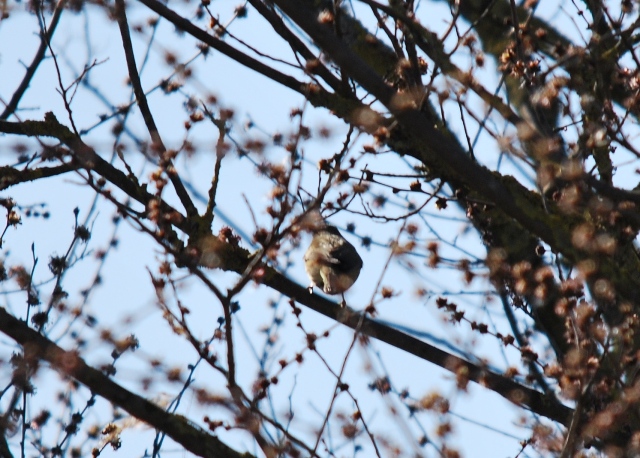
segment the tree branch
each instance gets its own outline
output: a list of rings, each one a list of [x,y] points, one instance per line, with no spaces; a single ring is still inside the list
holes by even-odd
[[[143,4],[182,30],[234,60],[252,70],[299,93],[304,94],[306,88],[305,84],[290,76],[284,74],[241,52],[224,42],[212,36],[205,31],[156,0],[138,0]]]
[[[174,440],[179,443],[187,450],[199,456],[208,457],[237,458],[252,458],[249,453],[240,453],[232,449],[217,438],[209,434],[196,425],[189,422],[182,416],[168,413],[156,405],[120,386],[101,372],[91,367],[74,351],[66,351],[7,312],[4,308],[0,307],[0,331],[14,340],[23,347],[26,358],[33,358],[49,362],[57,372],[73,378],[88,388],[94,393],[106,399],[135,417],[157,429],[165,432]]]
[[[58,121],[52,113],[47,112],[44,121],[26,121],[18,123],[0,120],[0,132],[33,137],[41,136],[55,138],[70,148],[73,154],[73,158],[79,162],[81,167],[94,171],[116,186],[130,197],[147,207],[150,202],[158,199],[135,181],[131,179],[121,171],[103,159],[89,146]],[[160,201],[162,211],[168,214],[173,214],[180,217],[171,222],[186,233],[190,232],[186,219],[172,207],[164,201]]]
[[[263,283],[317,312],[364,334],[437,365],[451,372],[455,375],[462,371],[473,381],[499,394],[512,403],[567,426],[571,418],[573,410],[554,399],[501,375],[446,352],[434,346],[360,314],[314,294],[309,294],[307,288],[299,285],[272,269],[265,277]]]
[[[387,107],[401,127],[406,139],[408,154],[423,162],[430,170],[437,171],[439,176],[453,184],[462,183],[481,197],[494,204],[528,231],[543,240],[557,253],[561,253],[573,263],[593,259],[593,254],[577,249],[572,242],[573,228],[585,221],[578,215],[573,216],[550,211],[542,205],[541,200],[514,179],[495,173],[476,163],[462,150],[457,142],[442,132],[420,111],[417,103],[406,93],[401,94],[385,83],[381,77],[355,53],[337,38],[330,27],[319,23],[316,17],[294,0],[273,0],[277,5],[295,22],[346,72],[360,85]],[[640,300],[640,279],[636,273],[640,271],[640,263],[636,254],[620,248],[614,257],[598,256],[599,275],[610,280],[621,298],[634,302]],[[620,320],[618,310],[606,310],[611,325]]]
[[[159,155],[162,159],[161,163],[166,164],[166,169],[168,177],[172,183],[179,198],[186,211],[187,217],[192,217],[197,215],[197,210],[182,182],[175,170],[171,160],[164,158],[166,147],[163,142],[156,125],[153,116],[149,107],[145,93],[142,87],[135,60],[125,9],[124,0],[116,0],[116,15],[121,34],[130,80],[140,109],[154,146],[159,149]]]
[[[72,164],[65,164],[67,163],[52,167],[39,167],[32,169],[19,170],[10,166],[4,166],[0,167],[0,191],[21,183],[33,181],[40,179],[60,175],[75,170],[78,168]]]
[[[469,379],[499,394],[512,403],[567,426],[573,411],[553,398],[478,365],[474,364],[409,335],[346,308],[315,294],[310,294],[307,288],[299,285],[271,267],[264,265],[264,274],[259,281],[299,303],[323,315],[357,331],[444,368],[455,375],[463,371]],[[203,257],[216,257],[216,267],[243,275],[252,259],[245,250],[227,244],[214,237],[211,241],[214,253],[203,253]]]
[[[46,35],[40,35],[41,42],[31,63],[27,68],[24,77],[0,116],[0,120],[5,120],[15,112],[22,97],[28,88],[31,81],[36,72],[39,65],[45,57],[46,51],[55,31],[67,0],[59,0],[56,6],[48,29]]]

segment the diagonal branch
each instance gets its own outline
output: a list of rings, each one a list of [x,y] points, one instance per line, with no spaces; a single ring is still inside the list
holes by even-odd
[[[196,455],[206,457],[237,458],[249,458],[253,456],[247,453],[242,454],[230,448],[216,437],[209,434],[196,425],[189,422],[182,416],[169,413],[154,404],[122,387],[101,372],[90,366],[74,351],[66,351],[28,326],[25,322],[18,319],[0,307],[0,331],[22,345],[26,358],[48,361],[57,372],[73,378],[90,389],[94,393],[106,399],[135,417],[157,429],[165,432],[174,440]]]
[[[308,64],[313,64],[313,73],[318,75],[337,92],[342,92],[343,87],[341,82],[302,41],[290,30],[272,8],[268,7],[262,0],[249,0],[249,2],[269,23],[276,32],[286,41],[293,50],[301,55],[306,60]]]
[[[580,216],[572,217],[545,209],[540,200],[513,178],[493,173],[467,156],[457,142],[437,128],[421,111],[410,95],[398,93],[383,81],[381,77],[355,53],[341,42],[330,27],[319,23],[316,17],[294,0],[274,0],[275,4],[296,23],[347,73],[360,85],[387,107],[407,137],[407,148],[412,156],[421,161],[430,169],[436,170],[446,180],[455,185],[462,184],[493,204],[528,231],[545,242],[556,252],[561,253],[572,263],[592,259],[592,254],[576,248],[572,242],[573,227],[584,222]],[[614,257],[602,256],[598,257],[600,275],[611,280],[621,298],[635,302],[640,298],[640,279],[636,274],[640,269],[640,262],[633,252],[620,248]],[[616,324],[620,317],[615,310],[608,311],[611,324]]]
[[[39,65],[45,57],[46,51],[55,31],[67,0],[59,0],[54,11],[51,21],[46,33],[40,37],[41,41],[37,51],[31,63],[27,68],[24,76],[19,86],[14,93],[11,99],[0,116],[0,120],[5,120],[15,112],[21,99],[28,88],[32,79],[36,72]]]
[[[266,275],[263,283],[317,312],[357,331],[437,365],[455,374],[462,372],[471,380],[497,393],[517,405],[564,425],[569,423],[573,410],[552,398],[548,398],[544,394],[485,368],[465,360],[400,331],[336,304],[315,294],[311,295],[306,288],[299,285],[273,270],[270,275]]]
[[[347,308],[342,308],[335,303],[315,294],[310,294],[307,288],[299,285],[271,267],[263,264],[264,274],[256,280],[307,307],[356,331],[414,355],[419,358],[437,365],[455,374],[464,373],[468,379],[494,391],[514,404],[567,426],[573,411],[555,399],[477,364],[472,363],[400,331]],[[244,250],[220,241],[217,237],[211,236],[209,247],[212,252],[205,248],[200,262],[206,266],[212,257],[216,258],[215,266],[228,271],[233,271],[241,275],[245,274],[249,264],[256,261]],[[206,282],[199,270],[191,266],[192,271]]]
[[[130,79],[139,107],[155,148],[159,148],[159,155],[162,159],[166,151],[166,147],[163,142],[156,125],[147,101],[145,93],[142,87],[135,60],[125,9],[124,0],[116,0],[116,15],[121,34]],[[197,215],[197,210],[178,174],[176,173],[173,165],[170,160],[163,159],[163,164],[166,160],[167,168],[167,174],[188,216],[193,216]]]
[[[31,169],[17,170],[19,169],[9,166],[4,166],[0,167],[0,190],[3,190],[20,183],[28,182],[59,175],[75,170],[78,168],[72,164],[65,164],[67,163],[52,167],[39,167]]]
[[[141,186],[121,171],[106,161],[65,126],[60,123],[52,113],[47,112],[44,121],[26,121],[18,123],[0,120],[0,132],[5,133],[34,137],[40,136],[56,138],[73,152],[73,158],[80,163],[81,167],[94,171],[110,182],[134,200],[142,204],[147,208],[150,203],[158,200],[158,198],[146,191],[145,187]],[[189,228],[184,217],[164,201],[160,201],[161,210],[165,213],[175,215],[176,219],[172,221],[175,226],[188,233]]]
[[[180,29],[191,35],[195,38],[250,69],[299,93],[304,94],[306,85],[291,76],[284,74],[261,62],[239,51],[223,41],[216,38],[186,19],[176,13],[157,0],[138,0],[143,4],[158,14],[166,19]]]

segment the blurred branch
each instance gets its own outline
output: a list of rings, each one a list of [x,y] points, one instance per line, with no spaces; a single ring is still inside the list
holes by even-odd
[[[146,187],[140,186],[137,181],[129,177],[99,156],[96,152],[57,120],[53,113],[47,112],[44,121],[26,121],[17,123],[0,120],[0,132],[33,137],[43,136],[56,138],[71,149],[73,158],[80,164],[72,166],[78,168],[85,168],[90,171],[94,171],[116,186],[126,194],[146,207],[151,202],[160,199],[146,191]],[[171,223],[188,233],[189,229],[184,218],[164,201],[160,200],[161,209],[165,212],[174,214],[180,217]]]
[[[26,359],[44,360],[50,363],[54,370],[62,374],[73,378],[98,395],[126,411],[133,416],[159,430],[165,431],[174,440],[196,455],[205,457],[240,458],[252,458],[251,454],[237,452],[226,445],[217,438],[209,434],[196,425],[189,422],[182,416],[168,413],[156,405],[120,386],[101,372],[91,367],[74,351],[66,351],[34,330],[28,327],[26,323],[16,318],[0,306],[0,331],[17,342],[23,347]]]
[[[638,24],[638,20],[628,29],[614,35],[603,13],[603,2],[589,0],[584,2],[593,16],[593,23],[588,27],[597,32],[598,38],[582,45],[575,43],[546,21],[532,14],[532,10],[524,6],[517,6],[517,17],[521,20],[526,17],[526,26],[529,33],[528,38],[535,40],[535,44],[543,54],[551,58],[575,79],[583,81],[579,84],[573,84],[571,88],[581,95],[596,95],[602,88],[608,88],[611,98],[619,105],[628,109],[637,119],[640,112],[640,106],[636,103],[628,105],[629,92],[628,83],[610,72],[611,68],[625,53],[630,51],[628,47],[619,45],[619,40],[636,42],[637,37],[633,37],[633,33]],[[482,42],[483,50],[491,54],[498,60],[513,38],[513,23],[504,20],[512,14],[509,0],[496,0],[489,2],[482,0],[469,0],[461,2],[453,0],[447,0],[448,4],[470,23]],[[512,104],[516,104],[520,108],[524,107],[525,99],[514,100],[515,92],[518,84],[509,86]],[[581,13],[581,17],[586,20],[587,16]],[[606,77],[602,78],[604,72]]]
[[[472,90],[489,106],[498,111],[502,117],[510,123],[516,125],[523,121],[502,98],[490,92],[473,77],[470,72],[465,72],[452,62],[449,54],[445,53],[444,45],[441,40],[436,34],[420,24],[417,20],[398,8],[392,8],[372,0],[360,0],[373,8],[381,11],[404,24],[410,32],[415,43],[438,67],[444,74],[454,79],[462,85]]]
[[[0,167],[0,190],[3,190],[15,185],[22,183],[38,180],[38,179],[51,177],[63,174],[77,169],[79,167],[66,163],[52,167],[41,167],[30,169],[19,170],[16,168],[9,166],[4,166]]]
[[[250,69],[297,92],[301,93],[305,92],[306,85],[292,77],[284,74],[261,62],[239,51],[223,41],[216,38],[186,19],[176,13],[157,0],[138,0],[143,4],[173,24],[179,29],[184,31],[200,41]]]
[[[36,72],[39,65],[45,57],[46,51],[55,31],[67,0],[59,0],[56,6],[48,28],[46,34],[41,34],[40,39],[40,44],[31,63],[27,68],[24,76],[20,84],[14,93],[11,99],[0,116],[0,120],[5,120],[15,112],[22,97],[28,88],[32,79]]]
[[[260,0],[249,0],[249,2],[269,23],[276,32],[289,44],[293,51],[300,54],[308,63],[313,62],[313,73],[321,77],[335,92],[341,92],[343,88],[340,80],[334,75],[330,71],[314,53],[292,32],[287,27],[278,14],[270,7]]]

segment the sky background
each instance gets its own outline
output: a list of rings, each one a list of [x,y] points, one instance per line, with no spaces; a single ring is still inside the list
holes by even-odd
[[[72,174],[15,187],[0,193],[21,205],[22,225],[8,231],[1,251],[7,265],[32,267],[36,256],[35,278],[44,303],[53,286],[47,264],[51,255],[64,253],[73,237],[75,207],[93,233],[88,245],[77,247],[77,264],[64,278],[70,305],[82,306],[83,315],[97,318],[97,327],[89,328],[80,320],[69,324],[64,316],[50,328],[48,336],[69,350],[74,343],[69,337],[70,329],[88,342],[81,355],[92,365],[110,363],[111,348],[100,340],[99,334],[107,329],[120,338],[135,333],[141,347],[118,360],[116,382],[163,403],[177,394],[183,385],[159,381],[143,393],[140,381],[153,376],[162,381],[161,370],[179,368],[185,373],[198,358],[182,338],[171,333],[160,311],[149,276],[166,257],[153,242],[127,221],[114,222],[115,208],[89,191],[79,176]],[[292,109],[304,109],[303,123],[311,128],[314,137],[299,144],[305,163],[297,178],[311,194],[317,187],[317,161],[339,152],[348,128],[325,111],[305,106],[303,98],[213,51],[204,59],[189,36],[176,34],[172,25],[161,20],[153,36],[151,26],[133,36],[138,67],[149,52],[142,75],[143,88],[150,90],[175,71],[166,61],[168,53],[189,64],[193,74],[179,91],[168,96],[158,89],[149,94],[149,102],[164,141],[171,148],[179,148],[185,138],[186,99],[205,100],[213,94],[221,107],[234,110],[229,137],[240,144],[257,139],[269,144],[262,155],[240,156],[233,150],[223,161],[214,234],[224,225],[231,225],[238,233],[253,234],[255,221],[264,226],[271,220],[265,212],[272,184],[256,170],[262,160],[287,163],[289,157],[283,148],[271,144],[274,133],[295,134],[298,119],[290,116]],[[468,316],[508,333],[501,305],[481,275],[467,286],[454,268],[425,269],[425,258],[405,256],[384,269],[390,252],[389,244],[398,234],[401,222],[377,223],[360,216],[342,212],[330,221],[342,229],[353,222],[356,232],[346,235],[366,261],[359,280],[347,294],[347,305],[361,311],[375,295],[377,284],[391,286],[399,295],[380,304],[378,318],[401,327],[442,348],[486,359],[499,370],[521,365],[517,351],[503,348],[495,339],[470,333],[467,325],[450,325],[435,305],[435,298],[444,293],[467,311]],[[381,396],[367,387],[377,377],[389,375],[394,390],[408,389],[412,399],[437,391],[451,400],[454,432],[449,442],[468,457],[515,457],[531,431],[520,423],[533,420],[499,396],[472,383],[465,394],[456,390],[450,373],[385,344],[373,341],[350,354],[344,378],[357,393],[362,413],[374,430],[385,432],[389,440],[406,447],[425,431],[431,438],[440,418],[428,413],[411,417],[395,395]],[[101,123],[101,117],[132,100],[117,26],[98,6],[88,5],[80,14],[65,11],[53,43],[65,86],[71,84],[87,63],[97,63],[73,97],[73,114],[79,130],[90,130],[83,139],[105,159],[113,158],[113,120]],[[280,358],[290,359],[305,348],[305,340],[285,299],[266,287],[250,284],[239,296],[240,309],[235,316],[239,379],[250,393],[274,315],[282,319],[273,348],[268,346],[267,371],[275,371]],[[307,439],[321,422],[336,383],[317,356],[308,353],[304,365],[284,371],[273,393],[273,412],[282,419],[291,407],[295,412],[292,430]],[[25,3],[9,2],[10,17],[0,22],[0,100],[7,102],[20,81],[39,43],[37,18],[25,11]],[[431,201],[416,220],[421,242],[440,240],[442,257],[483,259],[486,254],[475,232],[464,225],[464,217],[454,205],[440,212]],[[210,123],[201,122],[186,134],[197,150],[191,157],[180,155],[175,163],[195,196],[206,196],[213,172],[217,132]],[[17,119],[42,119],[46,111],[54,112],[62,124],[70,124],[62,102],[53,59],[44,60],[20,105]],[[196,335],[204,340],[214,332],[222,309],[210,292],[185,272],[179,284],[181,302],[191,310],[190,321]],[[306,331],[331,334],[317,344],[319,352],[333,369],[341,367],[353,336],[352,331],[304,308],[300,320]],[[273,55],[292,62],[290,53],[251,9],[248,18],[229,23],[231,33]],[[155,167],[140,156],[135,142],[149,140],[138,110],[133,110],[122,138],[127,164],[146,180]],[[347,155],[357,160],[354,173],[365,168],[392,173],[410,173],[413,163],[391,154],[361,157],[362,146],[373,141],[361,134]],[[151,449],[154,432],[140,425],[125,430],[120,451],[105,450],[101,456],[142,456]],[[299,246],[284,246],[279,268],[303,286],[308,283],[301,260],[310,238],[305,234]],[[28,403],[32,413],[49,404],[52,393],[65,390],[66,382],[49,370],[41,370],[36,381],[38,392]],[[226,410],[201,406],[190,390],[181,401],[179,412],[199,423],[204,415],[232,419]],[[225,379],[202,363],[194,374],[194,385],[226,396]],[[449,11],[443,3],[425,3],[419,10],[434,31],[444,31]],[[568,21],[562,5],[539,9],[541,17],[555,17],[554,24],[570,37],[579,34],[580,25]],[[18,317],[25,316],[24,293],[17,292],[14,284],[3,284],[2,304]],[[241,431],[221,432],[220,438],[235,449],[260,454],[250,437]],[[496,166],[496,143],[481,134],[475,149],[488,166]],[[338,420],[330,422],[332,442],[342,456],[355,456],[354,444],[340,436]],[[113,413],[105,402],[99,401],[82,425],[105,424]],[[0,162],[16,164],[16,138],[0,137]],[[133,1],[127,11],[131,28],[156,16]],[[407,202],[383,189],[377,191],[389,200],[384,213],[403,214]],[[237,280],[237,275],[211,270],[206,275],[217,285],[229,287]],[[237,2],[211,2],[222,23],[230,19]],[[343,395],[334,410],[349,415],[356,409],[352,401]],[[89,394],[82,388],[73,394],[72,409],[81,409]],[[0,357],[6,362],[14,348],[8,338],[0,338]],[[50,217],[26,217],[27,208],[43,204]],[[161,456],[185,456],[179,446],[168,442]],[[85,300],[79,292],[90,286],[99,272],[101,283]],[[191,18],[192,6],[171,1],[171,7]],[[102,265],[95,254],[107,249],[115,236],[117,242]],[[359,456],[370,456],[370,442],[363,436],[354,442],[364,447]],[[454,131],[462,132],[453,107],[448,108]],[[487,70],[483,84],[492,90],[498,84]],[[418,449],[426,457],[439,456],[433,446]],[[34,141],[22,142],[31,154],[40,148]],[[518,173],[506,158],[500,171]],[[461,52],[459,65],[467,65],[471,57]],[[372,238],[372,247],[362,247],[362,237]],[[428,289],[428,296],[417,297],[417,288]],[[164,197],[181,208],[169,190]],[[317,136],[325,128],[332,133],[327,139]],[[277,67],[294,74],[289,66],[273,63]],[[251,250],[251,240],[243,239],[241,245]],[[539,456],[528,448],[522,456]],[[160,368],[154,368],[150,361],[162,361]],[[0,374],[4,384],[10,374]],[[11,439],[16,447],[19,434]]]

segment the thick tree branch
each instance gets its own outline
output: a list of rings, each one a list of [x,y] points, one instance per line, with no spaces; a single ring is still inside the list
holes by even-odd
[[[78,162],[79,166],[95,172],[116,186],[131,198],[147,207],[150,202],[157,200],[157,197],[147,192],[145,187],[138,184],[136,180],[132,179],[103,159],[90,147],[57,120],[51,112],[45,114],[45,121],[26,121],[18,123],[0,120],[0,132],[33,137],[54,137],[71,149],[74,159]],[[185,232],[190,234],[191,230],[186,219],[165,202],[161,200],[160,204],[164,213],[181,216],[171,222]],[[74,163],[73,167],[78,167]]]
[[[405,94],[399,94],[379,77],[376,72],[338,39],[330,27],[319,23],[316,17],[293,0],[274,0],[276,4],[293,20],[339,65],[358,83],[387,107],[402,128],[403,134],[408,136],[406,150],[447,181],[461,183],[484,199],[491,202],[516,221],[524,228],[550,245],[555,252],[561,253],[572,262],[591,259],[593,255],[577,249],[572,242],[572,231],[575,226],[583,222],[580,217],[551,212],[543,206],[539,196],[535,196],[514,179],[495,174],[476,163],[462,151],[458,143],[437,129],[433,124],[419,109],[416,102]],[[640,271],[640,264],[636,257],[622,249],[617,252],[618,259],[604,256],[598,258],[600,274],[614,283],[617,293],[623,298],[635,302],[640,298],[640,279],[636,273]],[[618,318],[616,310],[609,310],[611,320],[614,324]]]
[[[573,410],[537,391],[478,365],[474,364],[409,335],[355,312],[314,294],[309,294],[308,289],[299,285],[277,272],[270,270],[263,283],[284,294],[313,310],[325,316],[333,319],[357,331],[437,365],[455,374],[464,373],[471,380],[499,394],[512,403],[567,426]]]
[[[172,23],[177,27],[204,43],[252,70],[297,92],[304,94],[306,88],[305,84],[288,75],[284,74],[241,52],[229,45],[223,41],[216,38],[209,34],[204,30],[196,26],[190,21],[177,14],[163,4],[156,0],[138,0],[143,4]]]
[[[62,164],[54,167],[39,167],[31,169],[17,170],[19,169],[9,166],[4,166],[0,167],[0,190],[3,190],[20,183],[33,181],[44,178],[60,175],[75,170],[78,168],[72,164]]]
[[[196,425],[189,422],[182,416],[168,413],[156,405],[120,386],[101,372],[91,367],[74,351],[66,351],[36,331],[28,327],[26,323],[16,318],[0,307],[0,331],[14,340],[22,346],[27,359],[32,358],[49,362],[54,369],[61,374],[71,377],[84,385],[94,393],[106,399],[140,420],[159,430],[163,431],[187,450],[199,456],[229,458],[251,458],[250,453],[240,453],[232,449],[215,437],[209,434]]]

